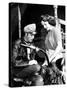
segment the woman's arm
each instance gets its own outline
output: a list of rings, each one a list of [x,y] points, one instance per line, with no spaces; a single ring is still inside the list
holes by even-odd
[[[57,6],[54,6],[55,11],[55,15],[56,25],[55,29],[54,29],[57,41],[57,46],[53,54],[51,55],[50,60],[50,62],[53,58],[54,60],[52,61],[56,60],[54,59],[57,55],[58,54],[62,51],[63,47],[62,48],[62,43],[61,30],[61,26],[57,17]]]

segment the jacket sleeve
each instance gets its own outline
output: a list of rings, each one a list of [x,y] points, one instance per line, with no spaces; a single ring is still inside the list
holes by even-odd
[[[12,61],[14,64],[19,63],[26,61],[27,61],[26,52],[24,47],[21,47],[20,43],[21,43],[19,40],[15,42],[13,49]]]

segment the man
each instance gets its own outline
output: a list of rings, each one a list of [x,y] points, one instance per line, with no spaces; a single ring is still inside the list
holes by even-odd
[[[35,36],[36,32],[36,24],[34,23],[32,24],[30,24],[24,27],[24,30],[25,34],[22,40],[20,40],[16,41],[16,43],[13,50],[13,59],[16,66],[17,67],[21,67],[21,66],[24,68],[20,68],[22,69],[15,74],[15,75],[20,78],[24,79],[28,78],[26,79],[30,78],[29,79],[34,78],[34,76],[37,76],[39,79],[40,76],[38,74],[39,69],[40,71],[40,67],[35,59],[35,53],[40,49],[36,48],[35,47],[33,43],[33,40]],[[35,80],[38,82],[37,80],[40,80],[38,79]],[[43,82],[43,80],[40,81]]]

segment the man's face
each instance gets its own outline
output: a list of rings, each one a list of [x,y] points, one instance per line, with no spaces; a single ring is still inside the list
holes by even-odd
[[[45,29],[49,30],[50,28],[50,24],[46,21],[47,22],[41,21],[41,23],[44,27]]]
[[[27,42],[32,42],[34,38],[34,34],[33,34],[29,32],[30,33],[26,33],[26,38]]]

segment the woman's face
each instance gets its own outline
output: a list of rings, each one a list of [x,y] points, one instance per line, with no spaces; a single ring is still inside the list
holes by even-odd
[[[49,30],[50,29],[50,25],[47,20],[46,22],[42,21],[41,21],[41,23],[44,27],[45,29]]]

